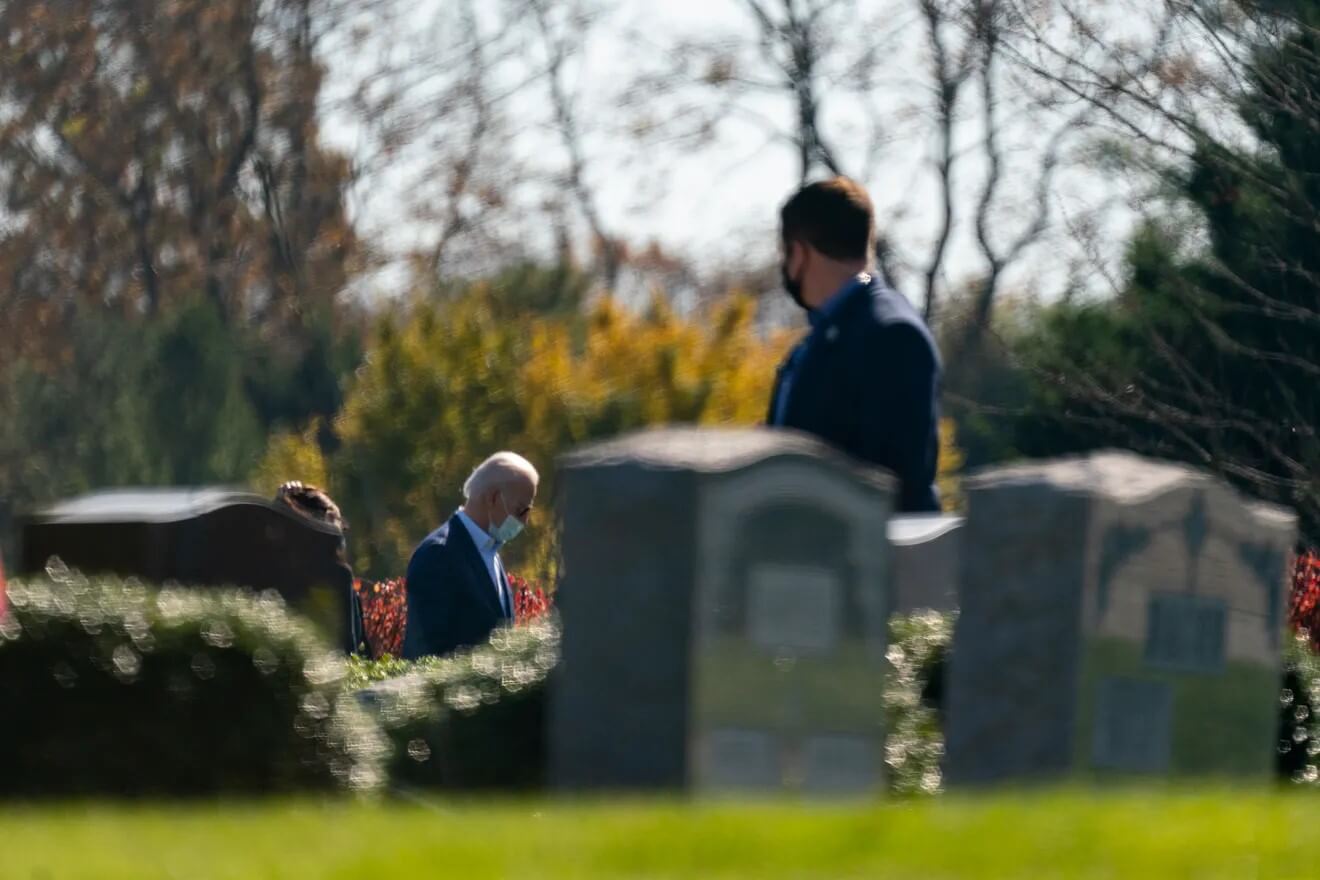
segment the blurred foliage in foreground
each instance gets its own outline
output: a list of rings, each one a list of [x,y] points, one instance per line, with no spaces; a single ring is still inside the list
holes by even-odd
[[[558,667],[559,623],[553,613],[525,627],[497,631],[488,644],[453,656],[414,663],[392,659],[343,661],[273,595],[173,588],[159,591],[136,583],[53,569],[49,577],[12,583],[8,613],[0,621],[0,698],[8,706],[41,707],[0,728],[0,750],[25,757],[0,776],[0,794],[29,796],[132,795],[201,795],[325,789],[429,788],[453,790],[537,790],[544,787],[547,751],[544,735],[548,692]],[[952,616],[924,612],[890,620],[886,765],[892,795],[931,795],[942,790],[941,673],[952,633]],[[1279,778],[1317,784],[1316,726],[1311,695],[1320,689],[1320,663],[1304,636],[1287,641],[1279,726]]]
[[[374,790],[382,784],[387,745],[374,719],[344,692],[344,663],[309,625],[290,612],[278,595],[221,590],[150,589],[129,579],[91,578],[53,566],[48,577],[10,583],[6,613],[0,620],[0,702],[13,713],[0,728],[0,753],[14,757],[0,774],[0,794],[25,797],[118,796],[216,796],[324,789]]]

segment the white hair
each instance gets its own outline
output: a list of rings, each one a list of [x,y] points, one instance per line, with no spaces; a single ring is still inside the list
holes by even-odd
[[[487,492],[507,487],[519,478],[527,479],[535,486],[539,481],[539,475],[535,468],[527,459],[513,452],[503,451],[496,453],[477,466],[465,482],[462,489],[465,500],[470,500]]]

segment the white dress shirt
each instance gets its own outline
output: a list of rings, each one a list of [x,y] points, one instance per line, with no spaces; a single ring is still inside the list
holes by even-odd
[[[503,577],[504,570],[498,555],[498,545],[494,538],[472,520],[465,510],[460,509],[457,514],[471,536],[490,575],[499,603],[508,615],[512,617],[511,601],[506,592],[505,581]]]

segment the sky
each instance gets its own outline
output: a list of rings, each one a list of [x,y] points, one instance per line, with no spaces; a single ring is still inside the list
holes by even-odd
[[[617,0],[591,33],[586,50],[570,67],[588,137],[588,180],[596,194],[605,225],[636,245],[654,241],[706,268],[724,265],[769,265],[776,257],[775,225],[778,207],[797,184],[796,158],[788,145],[769,141],[761,123],[725,117],[714,145],[698,151],[643,145],[617,132],[624,124],[616,104],[621,84],[660,59],[637,47],[637,36],[656,47],[681,36],[704,37],[751,27],[740,0]],[[847,97],[827,96],[824,110],[831,131],[851,132],[878,123],[892,138],[869,175],[863,176],[877,206],[879,226],[920,271],[936,229],[939,200],[932,164],[936,143],[929,121],[931,94],[920,74],[928,56],[923,36],[914,19],[886,22],[876,63],[883,86],[873,107],[855,104]],[[351,205],[364,229],[398,251],[426,239],[426,227],[413,221],[404,206],[415,189],[415,171],[406,159],[372,178],[354,194]],[[1133,185],[1079,170],[1061,175],[1052,197],[1057,228],[1064,229],[1077,217],[1099,215],[1108,240],[1120,243],[1131,226]],[[982,128],[972,119],[959,126],[959,149],[965,152],[955,190],[956,229],[946,266],[946,282],[957,285],[984,269],[968,219],[985,169],[975,151]],[[1028,196],[1035,183],[1042,121],[1021,114],[1006,128],[1007,180],[1003,193],[1008,207],[995,220],[991,233],[1005,243],[1021,228],[1021,212],[1013,211],[1011,201]],[[1041,242],[1008,276],[1008,284],[1051,299],[1066,281],[1064,248],[1058,237]],[[555,155],[560,147],[550,131],[532,125],[506,147],[531,163]],[[352,154],[362,137],[351,122],[332,113],[324,126],[328,141]],[[330,93],[351,83],[361,69],[348,52],[329,53]],[[774,97],[753,105],[770,123],[788,126],[790,106]],[[374,291],[387,294],[404,284],[398,268],[373,276]],[[544,97],[531,91],[518,112],[533,120],[544,115]],[[443,0],[427,0],[407,8],[409,20],[426,21]],[[910,299],[920,299],[913,282],[903,286]],[[658,114],[674,111],[669,105],[655,108]]]

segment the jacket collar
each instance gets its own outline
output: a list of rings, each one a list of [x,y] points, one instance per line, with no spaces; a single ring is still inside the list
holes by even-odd
[[[858,291],[871,288],[872,276],[864,271],[846,283],[818,308],[808,312],[808,319],[814,331],[833,323],[839,313]]]
[[[456,512],[449,522],[449,530],[450,540],[461,546],[461,551],[473,579],[472,583],[484,600],[500,618],[506,617],[498,595],[494,592],[494,585],[482,556],[468,529]]]

